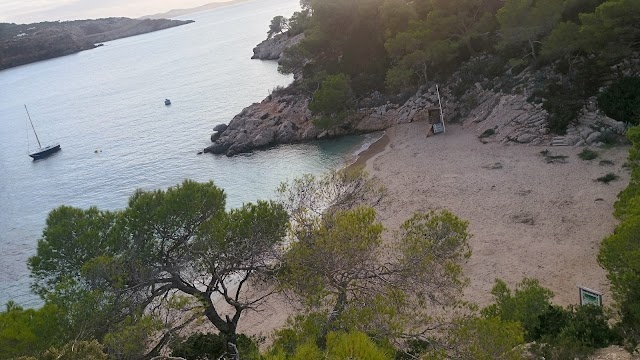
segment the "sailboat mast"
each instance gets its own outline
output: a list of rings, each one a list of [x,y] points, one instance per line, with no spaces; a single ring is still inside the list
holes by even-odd
[[[41,144],[38,137],[34,127],[27,108],[25,104],[24,106],[26,111],[32,128],[36,137],[37,141],[39,145],[39,148],[42,148]]]

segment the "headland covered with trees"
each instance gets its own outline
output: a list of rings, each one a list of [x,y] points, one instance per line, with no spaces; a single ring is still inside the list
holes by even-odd
[[[0,70],[52,58],[68,55],[95,48],[101,43],[117,39],[151,32],[191,23],[191,21],[160,19],[147,19],[141,20],[120,17],[90,20],[85,20],[45,22],[29,24],[0,23]]]
[[[554,294],[535,278],[523,278],[515,285],[496,279],[489,304],[476,305],[463,295],[470,282],[463,268],[472,255],[468,222],[447,210],[413,212],[396,226],[384,226],[378,218],[381,204],[392,195],[382,182],[353,167],[316,177],[304,176],[281,186],[277,198],[227,210],[225,191],[210,183],[186,182],[165,190],[135,192],[124,210],[79,209],[63,206],[50,213],[36,253],[29,261],[34,290],[45,302],[41,309],[25,309],[11,302],[0,315],[0,358],[45,359],[148,359],[167,354],[192,359],[584,359],[597,349],[616,344],[635,352],[640,336],[640,243],[638,239],[639,129],[624,127],[629,140],[630,183],[614,206],[620,226],[602,242],[597,260],[607,273],[615,303],[606,308],[592,305],[563,307],[553,303]],[[351,123],[363,103],[416,101],[416,90],[425,94],[436,79],[457,102],[470,101],[478,87],[516,96],[527,89],[522,84],[537,83],[524,99],[546,116],[544,128],[567,136],[591,98],[607,116],[633,126],[640,122],[640,81],[634,74],[640,37],[640,3],[633,0],[526,0],[488,1],[457,0],[318,0],[302,2],[302,10],[291,19],[275,18],[268,30],[304,33],[304,40],[286,50],[280,70],[297,74],[297,81],[273,96],[305,97],[313,126],[335,134],[352,132]],[[264,339],[246,336],[239,331],[248,314],[259,317],[261,306],[275,296],[284,296],[295,311],[285,326],[269,336],[269,346],[259,346]],[[619,139],[600,130],[596,136],[603,147],[614,146]],[[467,105],[456,108],[461,121],[479,105]],[[565,158],[543,151],[543,158],[554,165]],[[483,135],[482,140],[498,136],[499,127]],[[212,331],[193,332],[200,325]]]

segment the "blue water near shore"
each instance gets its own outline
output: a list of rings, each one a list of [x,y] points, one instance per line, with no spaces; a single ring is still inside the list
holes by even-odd
[[[208,138],[214,125],[227,122],[244,107],[261,100],[276,86],[290,83],[292,78],[277,73],[277,63],[250,60],[251,49],[265,37],[269,20],[276,15],[290,16],[298,7],[298,0],[255,0],[241,4],[185,16],[197,21],[189,25],[106,43],[103,47],[64,57],[36,63],[0,72],[0,269],[0,306],[11,299],[24,306],[37,306],[41,301],[29,291],[30,280],[26,260],[34,254],[48,213],[62,204],[85,208],[92,206],[113,210],[125,207],[129,196],[138,188],[147,189],[167,188],[188,179],[199,181],[212,180],[227,192],[229,207],[236,207],[246,202],[273,197],[275,188],[281,182],[304,173],[319,173],[341,165],[366,143],[372,141],[372,136],[350,137],[338,140],[285,146],[231,158],[196,154],[210,143]],[[33,162],[27,155],[28,148],[35,149],[35,137],[28,126],[23,104],[27,104],[42,143],[61,142],[62,151],[45,160]],[[173,105],[165,107],[164,98],[171,98]]]

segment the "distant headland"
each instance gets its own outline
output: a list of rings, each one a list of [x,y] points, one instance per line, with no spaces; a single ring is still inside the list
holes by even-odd
[[[90,20],[43,22],[31,24],[20,24],[0,23],[0,70],[34,62],[67,55],[98,47],[101,43],[121,38],[133,36],[165,29],[194,22],[192,20],[144,19],[134,19],[119,17]]]
[[[139,19],[164,19],[173,18],[194,13],[204,11],[210,10],[221,7],[242,3],[249,0],[230,0],[232,1],[215,2],[192,8],[184,9],[173,9],[167,12],[144,16]]]

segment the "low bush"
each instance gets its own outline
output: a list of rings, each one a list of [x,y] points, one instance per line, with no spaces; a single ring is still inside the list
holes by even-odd
[[[611,131],[604,131],[599,138],[600,142],[604,143],[606,148],[612,147],[618,144],[619,139],[618,135]]]
[[[569,125],[576,120],[579,112],[582,107],[583,103],[573,86],[559,83],[553,83],[548,86],[544,94],[543,108],[549,112],[548,124],[551,131],[556,134],[560,135],[564,135]]]
[[[175,357],[182,357],[186,359],[209,360],[215,360],[220,358],[226,352],[226,343],[223,335],[208,333],[196,333],[185,339],[181,339],[171,345],[172,351],[171,355]],[[255,342],[245,335],[240,334],[237,341],[239,354],[242,354],[242,359],[255,360],[261,359],[258,347]]]
[[[609,318],[601,306],[581,306],[564,308],[550,303],[553,292],[541,286],[536,279],[525,279],[517,285],[513,293],[502,280],[497,280],[492,292],[496,303],[482,310],[482,314],[486,317],[496,317],[504,321],[512,321],[519,322],[524,330],[524,339],[528,342],[535,342],[530,351],[538,358],[560,360],[582,358],[592,353],[595,349],[606,347],[612,344],[621,342],[617,332],[610,328],[608,322]]]
[[[603,93],[598,96],[598,105],[604,112],[608,116],[616,120],[624,122],[628,122],[636,125],[640,124],[640,78],[636,77],[625,77],[608,87]]]
[[[596,94],[602,83],[603,76],[606,72],[606,67],[594,60],[587,59],[582,63],[577,65],[566,75],[560,78],[552,79],[547,81],[540,96],[544,99],[543,104],[544,109],[549,112],[549,117],[548,121],[550,130],[559,135],[564,135],[569,125],[576,120],[579,113],[588,98]]]
[[[592,160],[598,157],[598,153],[594,151],[587,148],[586,148],[578,154],[578,157],[583,160],[587,161],[588,160]]]
[[[602,307],[590,305],[565,308],[557,306],[550,306],[548,312],[540,316],[540,327],[536,329],[537,343],[531,350],[537,357],[551,360],[582,359],[591,354],[595,349],[607,347],[612,344],[619,344],[621,340],[616,332],[608,324],[609,319]]]
[[[618,179],[620,177],[613,173],[607,173],[607,174],[603,176],[596,179],[596,181],[598,181],[607,184]]]
[[[492,136],[496,133],[494,129],[486,129],[484,132],[479,135],[479,138],[484,138]]]

